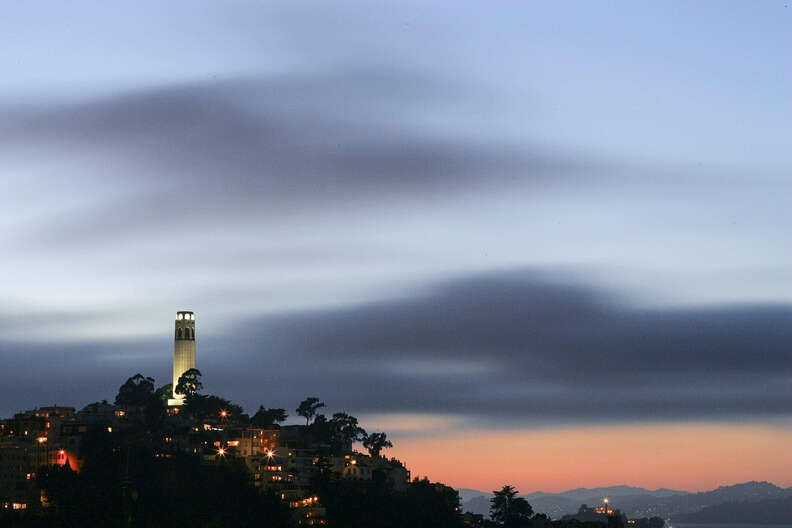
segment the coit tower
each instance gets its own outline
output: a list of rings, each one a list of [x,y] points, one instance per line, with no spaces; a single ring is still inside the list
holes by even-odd
[[[176,389],[180,376],[190,369],[196,367],[195,350],[195,320],[193,311],[179,311],[176,316],[175,325],[174,357],[173,364],[173,400],[168,402],[172,405],[181,405],[184,396],[176,394]]]

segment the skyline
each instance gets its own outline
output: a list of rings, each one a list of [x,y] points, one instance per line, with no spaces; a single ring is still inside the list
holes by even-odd
[[[510,479],[523,493],[617,484],[675,487],[697,491],[752,478],[792,487],[792,454],[780,447],[792,434],[792,257],[788,244],[792,122],[788,92],[792,13],[783,2],[613,3],[606,8],[583,2],[467,5],[445,2],[279,2],[229,1],[80,5],[8,3],[2,7],[0,65],[8,80],[0,86],[0,272],[4,276],[0,296],[0,413],[5,416],[34,405],[78,405],[113,396],[124,379],[138,373],[169,381],[173,313],[193,309],[197,315],[197,357],[207,391],[228,397],[251,412],[261,404],[289,409],[313,395],[394,436],[394,450],[414,471],[459,487],[494,489],[495,474],[509,475],[514,463],[499,457],[465,477],[458,470],[476,464],[476,452],[526,445],[523,464],[545,463]],[[589,456],[621,477],[556,475],[550,462],[557,442],[568,447],[566,465],[583,468]],[[445,442],[456,453],[456,468],[430,457]],[[589,436],[611,438],[591,455]],[[685,476],[672,471],[686,463],[700,469]]]

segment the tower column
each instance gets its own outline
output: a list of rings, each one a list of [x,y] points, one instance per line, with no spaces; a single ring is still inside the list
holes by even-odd
[[[194,313],[190,311],[179,311],[176,316],[175,325],[173,371],[173,399],[168,400],[168,404],[177,406],[183,404],[183,396],[176,394],[176,389],[178,381],[182,374],[188,370],[196,367],[195,350],[195,322]]]

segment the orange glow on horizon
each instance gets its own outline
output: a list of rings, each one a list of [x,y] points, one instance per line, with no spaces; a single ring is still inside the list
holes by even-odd
[[[425,476],[452,486],[490,491],[511,483],[524,493],[535,491],[558,492],[579,487],[592,487],[625,484],[654,489],[662,487],[692,491],[699,491],[752,480],[766,480],[783,487],[792,486],[792,429],[767,425],[683,424],[583,426],[529,431],[453,432],[428,438],[404,438],[395,440],[392,455],[406,463],[414,476]]]

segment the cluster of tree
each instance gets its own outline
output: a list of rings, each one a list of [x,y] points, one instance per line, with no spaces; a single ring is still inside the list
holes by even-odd
[[[316,412],[326,405],[318,397],[309,397],[300,403],[296,411],[298,415],[306,419],[306,426],[310,434],[315,438],[317,442],[329,445],[331,453],[338,454],[349,451],[354,443],[361,442],[372,457],[379,457],[383,449],[394,447],[388,439],[386,433],[382,432],[367,433],[360,425],[357,418],[344,412],[334,413],[330,418]]]
[[[497,526],[501,526],[505,528],[519,528],[532,525],[530,524],[534,516],[533,508],[525,499],[518,496],[518,490],[510,485],[506,485],[499,490],[493,492],[493,496],[490,507],[490,516]],[[543,515],[542,519],[547,519]]]
[[[356,442],[361,442],[371,456],[379,457],[383,449],[394,447],[384,432],[376,432],[369,434],[360,426],[357,418],[343,412],[334,413],[330,418],[317,412],[327,405],[316,397],[308,397],[300,403],[296,410],[296,414],[305,419],[309,433],[320,443],[329,444],[332,455],[348,452]],[[199,394],[202,387],[200,371],[193,368],[185,372],[179,379],[175,392],[185,398],[184,412],[200,418],[214,416],[224,410],[238,421],[247,421],[252,425],[267,427],[283,423],[289,416],[284,408],[265,408],[262,404],[252,418],[245,415],[240,407],[216,396],[208,396]],[[151,382],[150,392],[153,391],[153,380],[149,378],[142,378]],[[145,397],[140,390],[139,397]]]
[[[350,528],[399,528],[403,527],[430,528],[461,528],[465,527],[459,512],[459,497],[456,489],[437,483],[433,483],[425,479],[416,479],[409,483],[406,492],[395,491],[383,474],[375,473],[373,480],[346,480],[326,475],[317,477],[313,483],[314,490],[322,499],[322,504],[326,507],[328,526]]]

